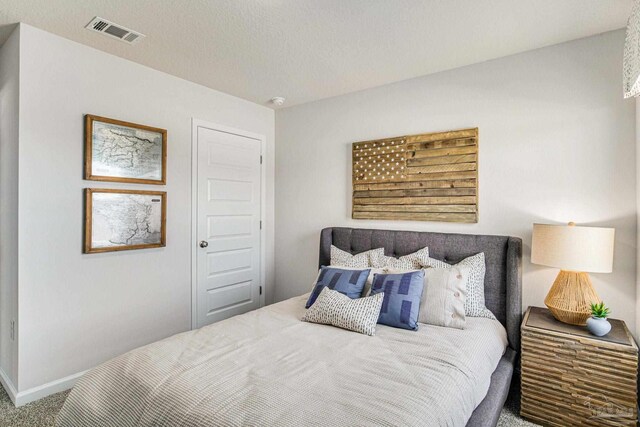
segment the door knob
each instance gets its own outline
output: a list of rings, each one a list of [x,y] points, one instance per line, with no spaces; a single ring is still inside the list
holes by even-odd
[[[208,247],[208,242],[203,240],[204,241],[201,241],[199,245],[201,248],[205,248]]]

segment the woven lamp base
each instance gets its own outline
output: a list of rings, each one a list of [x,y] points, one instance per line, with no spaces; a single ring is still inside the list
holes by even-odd
[[[602,302],[594,289],[590,279],[588,273],[561,270],[558,275],[547,295],[544,302],[556,319],[562,322],[575,325],[585,325],[587,320],[591,315],[590,304]]]

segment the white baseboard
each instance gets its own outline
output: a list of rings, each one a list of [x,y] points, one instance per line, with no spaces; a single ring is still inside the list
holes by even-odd
[[[15,406],[17,391],[13,383],[8,376],[4,370],[0,367],[0,382],[14,404]]]
[[[4,371],[0,368],[0,381],[7,392],[10,398],[16,407],[22,406],[26,404],[40,399],[52,394],[67,390],[73,387],[78,379],[88,371],[80,372],[48,383],[19,392],[17,392],[14,385]]]

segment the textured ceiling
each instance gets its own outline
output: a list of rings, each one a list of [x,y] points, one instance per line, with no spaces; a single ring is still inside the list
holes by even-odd
[[[20,21],[113,54],[218,90],[266,105],[272,96],[287,97],[286,106],[312,101],[496,58],[624,27],[634,0],[298,0],[0,0],[0,44],[8,37],[8,25]],[[147,38],[135,45],[129,45],[82,28],[96,15],[146,34]]]

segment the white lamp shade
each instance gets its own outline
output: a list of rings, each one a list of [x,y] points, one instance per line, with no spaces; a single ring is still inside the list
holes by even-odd
[[[568,271],[603,273],[608,273],[612,272],[615,228],[585,227],[570,225],[559,225],[533,224],[533,231],[531,262],[557,268]]]

